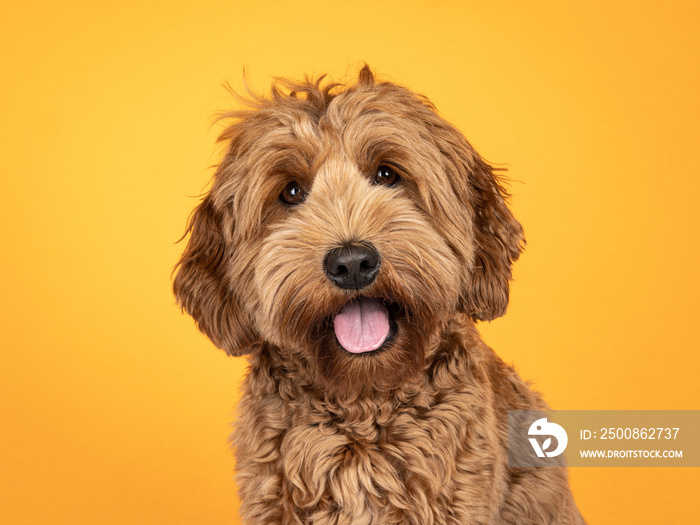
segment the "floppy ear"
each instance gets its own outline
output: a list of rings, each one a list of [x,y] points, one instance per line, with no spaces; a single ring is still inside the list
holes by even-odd
[[[465,310],[472,318],[480,320],[492,320],[504,314],[508,304],[512,265],[518,258],[523,248],[525,241],[521,225],[514,217],[506,205],[507,193],[494,174],[494,169],[474,152],[474,160],[469,175],[469,187],[471,195],[475,249],[473,270],[464,294]]]
[[[521,225],[512,215],[506,204],[508,194],[498,180],[492,167],[480,157],[459,131],[437,116],[432,122],[431,133],[446,162],[445,167],[453,189],[462,205],[461,211],[470,214],[474,252],[472,268],[464,280],[459,308],[476,320],[492,320],[504,314],[508,303],[512,263],[517,260],[525,242]]]
[[[211,195],[207,195],[195,210],[189,222],[187,231],[191,234],[186,248],[176,267],[177,274],[175,278],[173,287],[175,295],[181,307],[195,319],[199,329],[211,339],[214,344],[230,355],[237,356],[250,352],[259,340],[257,335],[248,317],[242,310],[232,292],[227,272],[227,266],[231,256],[224,235],[222,212],[215,208]]]

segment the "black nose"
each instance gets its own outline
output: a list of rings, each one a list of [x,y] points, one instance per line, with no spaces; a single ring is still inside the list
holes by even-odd
[[[336,285],[341,288],[358,290],[369,285],[374,281],[379,270],[379,254],[371,244],[352,244],[333,249],[328,252],[325,259],[325,269],[327,277]]]

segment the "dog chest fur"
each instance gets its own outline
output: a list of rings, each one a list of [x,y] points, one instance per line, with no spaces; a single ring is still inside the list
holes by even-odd
[[[543,408],[543,402],[478,337],[471,321],[460,317],[449,325],[438,346],[429,354],[425,374],[409,388],[387,395],[364,395],[352,400],[332,400],[314,387],[312,367],[301,361],[291,362],[275,348],[269,346],[253,356],[233,436],[242,504],[241,514],[246,523],[301,524],[462,525],[500,523],[577,523],[575,515],[562,515],[565,504],[554,491],[549,499],[534,500],[526,489],[539,482],[535,473],[509,469],[502,451],[507,441],[507,428],[497,422],[507,420],[507,409]],[[555,476],[566,486],[565,471]],[[527,509],[531,515],[527,519],[521,510]]]

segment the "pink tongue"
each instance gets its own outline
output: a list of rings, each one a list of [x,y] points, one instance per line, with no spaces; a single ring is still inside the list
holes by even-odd
[[[334,320],[334,327],[336,338],[345,350],[352,353],[360,353],[372,351],[380,347],[387,338],[389,331],[389,323],[388,310],[379,300],[370,298],[360,298],[359,300],[348,303],[336,316]]]

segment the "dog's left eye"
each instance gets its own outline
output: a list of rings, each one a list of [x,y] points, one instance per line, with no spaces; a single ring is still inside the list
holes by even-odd
[[[374,182],[381,185],[388,186],[392,186],[398,181],[399,177],[397,173],[390,167],[386,165],[380,165],[378,168],[374,178]]]
[[[305,199],[306,195],[304,191],[296,181],[292,181],[287,184],[284,189],[280,195],[280,200],[284,203],[288,205],[296,205],[301,203]]]

